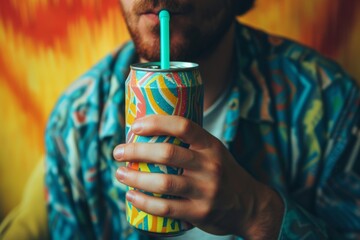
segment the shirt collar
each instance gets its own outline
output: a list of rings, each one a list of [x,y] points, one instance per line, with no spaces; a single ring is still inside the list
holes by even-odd
[[[269,48],[269,44],[267,40],[267,35],[238,23],[236,27],[236,64],[237,64],[235,76],[235,87],[239,93],[239,110],[240,118],[252,121],[259,122],[265,121],[268,122],[273,122],[274,119],[271,107],[272,98],[269,91],[268,72],[269,70],[265,62],[268,57],[267,52]]]
[[[125,140],[124,134],[125,124],[124,111],[125,113],[125,82],[129,73],[130,65],[136,61],[137,57],[135,49],[133,42],[129,41],[123,45],[120,49],[113,54],[112,74],[110,76],[109,83],[109,87],[104,89],[100,89],[99,91],[105,91],[104,107],[101,116],[101,120],[99,133],[100,138],[104,138],[109,136],[113,136],[120,133],[121,141]]]
[[[264,123],[269,123],[273,122],[273,115],[271,109],[271,96],[269,92],[267,84],[266,69],[264,62],[266,58],[264,53],[266,48],[267,41],[264,39],[266,35],[238,23],[236,24],[235,44],[235,56],[234,79],[228,99],[227,104],[228,109],[222,138],[223,142],[229,143],[233,141],[237,134],[240,119],[253,122],[257,124]]]

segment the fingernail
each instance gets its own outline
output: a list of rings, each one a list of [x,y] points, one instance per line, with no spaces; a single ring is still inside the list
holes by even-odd
[[[119,181],[123,181],[125,179],[126,175],[126,170],[122,167],[118,169],[116,173],[116,176]]]
[[[127,201],[132,202],[134,201],[135,197],[135,195],[133,191],[129,191],[126,193],[126,197]]]
[[[115,148],[114,151],[113,156],[114,154],[114,158],[119,159],[121,159],[123,157],[124,153],[124,148],[123,146],[119,146]]]
[[[131,126],[131,130],[136,133],[137,132],[141,131],[142,127],[142,123],[140,122],[136,122]]]

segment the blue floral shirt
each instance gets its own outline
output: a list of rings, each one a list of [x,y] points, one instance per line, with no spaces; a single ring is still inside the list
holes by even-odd
[[[323,57],[313,50],[289,40],[267,34],[237,23],[236,36],[236,74],[225,107],[228,111],[222,139],[238,162],[255,178],[278,191],[286,204],[279,239],[325,239],[329,238],[352,239],[360,238],[360,91],[353,80],[334,62]],[[129,71],[129,65],[137,60],[133,42],[128,42],[113,54],[106,57],[71,85],[59,100],[48,122],[46,133],[46,180],[49,228],[53,239],[149,239],[131,228],[125,219],[125,186],[116,181],[115,172],[119,165],[112,157],[113,148],[124,141],[124,83]]]

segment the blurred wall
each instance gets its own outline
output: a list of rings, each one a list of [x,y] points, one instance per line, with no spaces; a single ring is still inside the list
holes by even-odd
[[[108,52],[113,50],[129,37],[118,7],[117,0],[12,0],[0,0],[0,148],[0,221],[8,211],[18,203],[26,181],[35,165],[40,159],[44,151],[43,137],[46,120],[58,96],[71,82]],[[360,0],[320,0],[314,1],[290,0],[257,0],[256,8],[240,20],[258,28],[294,39],[315,48],[324,54],[340,62],[356,79],[360,79],[359,55],[360,48],[357,44],[360,40]]]

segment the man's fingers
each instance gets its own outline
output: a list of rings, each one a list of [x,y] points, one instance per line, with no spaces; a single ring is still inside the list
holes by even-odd
[[[187,216],[191,211],[190,201],[186,199],[165,199],[157,197],[147,195],[138,191],[132,190],[127,192],[126,199],[134,205],[137,208],[147,213],[154,215],[163,217],[167,217],[177,219],[185,219],[189,216]]]
[[[114,150],[113,154],[114,158],[118,161],[125,162],[141,162],[148,163],[159,164],[181,168],[192,170],[193,169],[198,169],[200,166],[200,158],[199,154],[195,152],[185,148],[173,144],[165,143],[131,143],[127,144],[122,144],[117,146]]]
[[[202,127],[186,118],[177,116],[157,115],[150,115],[136,120],[131,129],[135,134],[147,136],[148,135],[152,135],[159,136],[164,135],[177,137],[186,143],[190,144],[193,148],[200,149],[208,147],[210,144],[209,139],[211,139],[212,135],[205,131]]]
[[[170,174],[152,173],[136,171],[129,168],[124,167],[120,167],[116,174],[117,179],[121,182],[131,187],[153,193],[171,195],[173,196],[184,197],[186,198],[190,196],[194,193],[192,185],[187,177]]]

